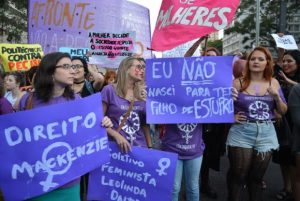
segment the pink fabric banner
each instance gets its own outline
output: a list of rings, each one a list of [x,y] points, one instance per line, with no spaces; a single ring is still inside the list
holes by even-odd
[[[171,49],[183,43],[210,33],[221,30],[230,25],[240,2],[239,0],[163,0],[152,39],[152,48],[156,51],[163,51]]]

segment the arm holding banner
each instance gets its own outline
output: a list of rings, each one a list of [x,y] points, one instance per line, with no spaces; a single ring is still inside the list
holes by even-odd
[[[104,83],[104,76],[100,73],[98,71],[96,65],[92,64],[88,64],[88,70],[89,72],[92,76],[94,78],[93,87],[96,92],[100,91],[100,90],[102,87]]]
[[[145,134],[145,137],[147,142],[147,146],[148,148],[152,148],[152,142],[150,132],[150,126],[147,124],[143,125],[142,126],[143,130]]]
[[[131,149],[131,147],[128,141],[119,133],[111,128],[107,128],[107,132],[109,136],[115,140],[121,150],[126,153],[130,151]],[[107,108],[107,104],[104,102],[102,102],[104,116],[106,114]]]

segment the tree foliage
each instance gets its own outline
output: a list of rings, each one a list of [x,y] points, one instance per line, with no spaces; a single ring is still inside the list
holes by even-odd
[[[9,42],[20,42],[21,40],[22,33],[27,32],[27,15],[28,1],[26,0],[0,0],[0,34],[2,35],[6,35]]]
[[[241,34],[246,35],[242,43],[250,42],[250,44],[254,44],[256,32],[255,30],[256,24],[256,1],[250,0],[241,0],[241,2],[237,12],[235,18],[234,26],[226,30],[224,34],[230,34],[228,33],[236,32]],[[260,41],[267,41],[272,47],[276,46],[270,34],[278,32],[280,12],[280,0],[260,0]],[[296,13],[296,11],[300,9],[300,4],[298,0],[287,5],[286,22],[290,18],[292,14]],[[244,48],[249,48],[248,46]]]

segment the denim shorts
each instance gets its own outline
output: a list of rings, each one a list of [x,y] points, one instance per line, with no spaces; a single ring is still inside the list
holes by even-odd
[[[252,148],[258,151],[258,153],[264,153],[269,151],[278,149],[279,147],[278,141],[275,129],[272,121],[267,121],[263,122],[246,122],[238,124],[233,124],[229,131],[226,144],[228,146],[246,148]]]

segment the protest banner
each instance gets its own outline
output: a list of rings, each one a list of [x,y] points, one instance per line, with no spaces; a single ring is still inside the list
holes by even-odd
[[[204,1],[186,0],[163,0],[161,6],[153,35],[151,48],[157,51],[163,51],[171,49],[183,43],[217,31],[221,30],[230,25],[239,4],[239,0],[224,1],[220,0],[208,0]]]
[[[146,63],[146,79],[147,91],[146,112],[148,124],[155,124],[164,123],[168,124],[179,123],[222,123],[233,122],[233,100],[231,96],[232,82],[232,63],[233,57],[197,57],[175,58],[153,59],[148,59]]]
[[[4,69],[5,72],[16,71],[25,71],[29,70],[32,66],[38,66],[43,55],[43,53],[41,45],[37,44],[7,44],[3,43],[1,44],[0,45],[0,55]]]
[[[82,0],[55,0],[51,1],[47,0],[30,0],[28,13],[29,13],[28,25],[29,43],[38,43],[42,45],[45,53],[58,51],[59,47],[69,47],[88,48],[90,43],[89,38],[89,33],[94,32],[103,32],[116,33],[135,32],[136,36],[133,46],[133,52],[145,58],[151,58],[151,50],[146,49],[150,46],[151,37],[150,26],[149,9],[129,1],[125,0],[92,0],[88,1]],[[105,63],[104,66],[111,67],[107,65]],[[118,64],[113,65],[118,67]]]
[[[291,35],[285,35],[281,37],[280,37],[276,34],[271,34],[274,39],[276,43],[276,45],[278,48],[282,48],[288,50],[297,50],[298,48],[297,44],[293,36]]]
[[[133,46],[135,39],[135,32],[113,33],[102,33],[90,32],[89,35],[91,53],[92,57],[91,60],[94,64],[98,64],[101,66],[105,66],[105,65],[109,66],[113,68],[118,68],[118,65],[113,64],[119,63],[125,58],[133,55]]]
[[[60,47],[59,50],[59,52],[69,53],[72,57],[75,56],[80,57],[84,59],[88,62],[89,61],[89,57],[87,55],[88,51],[89,53],[89,48],[76,48],[64,47]]]
[[[113,142],[109,142],[111,160],[109,163],[102,165],[102,167],[97,169],[91,173],[89,179],[88,200],[112,200],[135,200],[152,201],[157,200],[172,201],[172,195],[177,158],[177,154],[133,146],[132,151],[127,154],[121,153],[119,147]]]
[[[0,116],[0,159],[1,163],[0,170],[0,187],[4,193],[5,200],[15,201],[24,200],[49,192],[77,178],[109,161],[109,153],[107,136],[104,128],[100,126],[103,116],[101,102],[101,96],[99,93],[83,99],[38,108],[13,114],[4,115]]]

